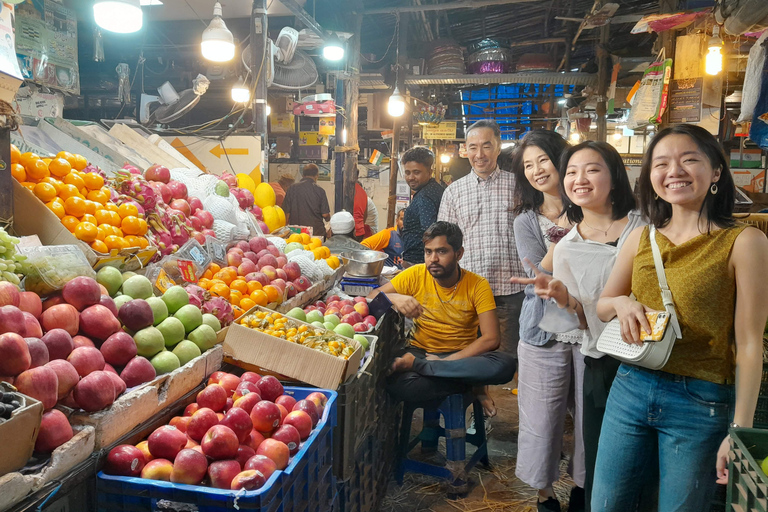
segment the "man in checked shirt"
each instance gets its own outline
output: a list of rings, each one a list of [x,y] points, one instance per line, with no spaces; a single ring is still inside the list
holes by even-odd
[[[525,273],[517,253],[512,226],[514,221],[513,206],[514,174],[499,169],[497,162],[501,149],[501,134],[498,124],[491,120],[479,120],[466,130],[466,144],[468,160],[473,168],[469,174],[451,184],[444,192],[437,220],[457,223],[465,236],[464,244],[465,252],[462,263],[464,268],[486,278],[490,284],[495,299],[500,326],[501,343],[499,349],[517,358],[517,348],[519,337],[519,316],[524,296],[524,286],[509,283],[510,276],[524,277]]]

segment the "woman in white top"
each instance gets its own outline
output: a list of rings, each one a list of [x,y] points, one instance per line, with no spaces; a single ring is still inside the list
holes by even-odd
[[[643,224],[640,214],[635,211],[635,200],[622,159],[615,149],[607,143],[588,141],[568,149],[563,155],[559,170],[565,215],[570,222],[576,225],[555,247],[553,257],[553,276],[534,270],[536,277],[531,279],[515,279],[519,283],[534,284],[536,294],[543,299],[554,299],[559,307],[575,314],[582,330],[581,352],[585,361],[582,400],[583,421],[582,425],[586,472],[585,484],[586,506],[588,510],[601,424],[609,389],[619,363],[597,351],[595,345],[604,325],[597,317],[596,304],[608,278],[619,248],[633,228]]]

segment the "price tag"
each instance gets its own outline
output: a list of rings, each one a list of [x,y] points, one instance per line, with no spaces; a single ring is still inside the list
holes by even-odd
[[[193,283],[198,282],[195,274],[195,267],[193,262],[188,260],[178,260],[178,266],[181,273],[183,279],[188,282]]]
[[[176,284],[167,274],[165,270],[161,269],[155,282],[155,287],[163,293]]]

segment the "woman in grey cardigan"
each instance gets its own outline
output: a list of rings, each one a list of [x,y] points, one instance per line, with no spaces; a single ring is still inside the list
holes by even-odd
[[[526,286],[520,318],[519,371],[518,377],[519,429],[516,477],[538,490],[538,511],[560,511],[560,504],[554,494],[553,485],[560,477],[559,464],[563,446],[563,435],[567,410],[571,409],[575,427],[575,447],[569,471],[577,487],[572,488],[569,511],[583,510],[584,498],[583,489],[585,474],[581,424],[581,386],[584,364],[579,348],[582,336],[579,331],[555,335],[538,328],[546,303],[534,293],[534,285]],[[563,211],[557,165],[569,144],[554,131],[533,130],[523,138],[513,161],[513,170],[516,176],[514,233],[519,256],[536,267],[539,272],[551,273],[553,252],[556,243],[572,226]],[[526,267],[529,276],[534,277],[533,269]]]

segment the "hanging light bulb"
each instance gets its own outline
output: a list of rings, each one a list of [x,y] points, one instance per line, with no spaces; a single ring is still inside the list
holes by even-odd
[[[202,35],[201,49],[204,58],[211,61],[218,62],[224,62],[234,59],[235,49],[233,34],[228,29],[222,17],[222,11],[221,4],[216,1],[214,8],[213,19]]]
[[[247,103],[250,99],[250,91],[243,81],[241,76],[233,86],[231,90],[231,96],[233,101],[239,103]]]
[[[613,134],[613,138],[615,141],[619,141],[621,140],[623,136],[623,131],[622,133],[621,127],[617,126]]]
[[[706,56],[705,65],[706,73],[710,75],[718,75],[722,70],[723,65],[721,49],[723,44],[722,40],[719,35],[719,25],[715,25],[713,29],[713,36],[709,39],[708,48],[708,52]]]
[[[140,0],[102,0],[94,3],[93,8],[95,21],[97,25],[105,30],[118,33],[130,33],[138,31],[142,28],[143,20],[143,15],[140,6]]]
[[[579,132],[578,131],[574,131],[570,134],[569,138],[570,142],[575,143],[576,143],[580,142],[581,138],[581,136]]]
[[[401,95],[397,86],[396,85],[393,93],[390,97],[388,103],[388,112],[391,117],[399,117],[403,115],[405,111],[405,101],[402,95]]]
[[[448,153],[442,153],[440,157],[440,159],[441,163],[446,164],[448,164],[451,160],[451,155]]]
[[[336,61],[340,60],[344,57],[345,51],[342,43],[338,37],[334,36],[327,38],[323,47],[323,57],[327,60],[332,61]]]
[[[269,116],[271,115],[271,108],[267,103],[266,108],[266,115]]]

